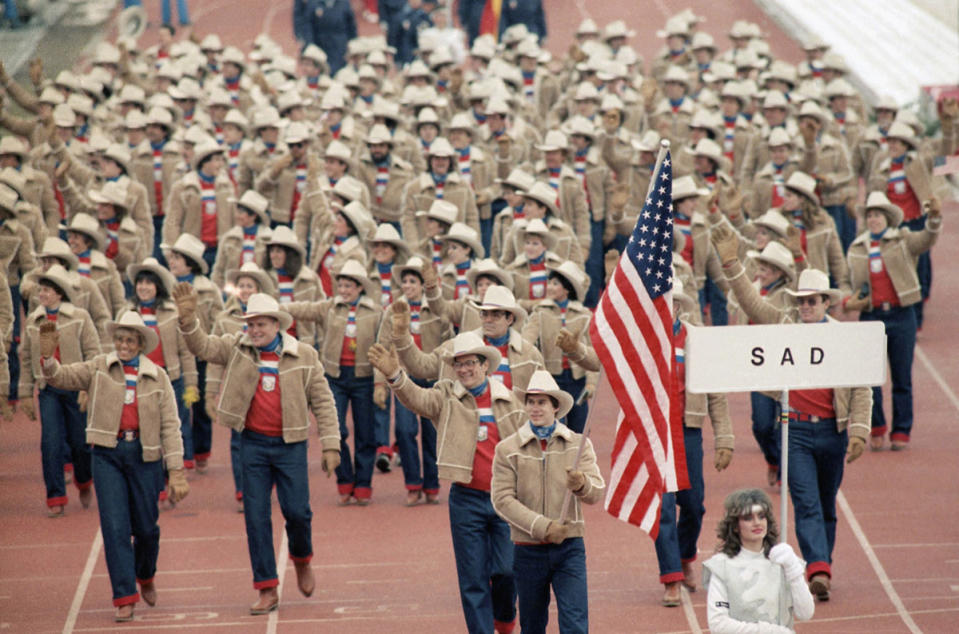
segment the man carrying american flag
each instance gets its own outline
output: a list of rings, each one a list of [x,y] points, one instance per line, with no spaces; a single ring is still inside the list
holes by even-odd
[[[687,324],[700,325],[696,298],[683,292],[681,281],[672,279],[673,227],[671,195],[671,163],[667,141],[663,143],[644,206],[624,253],[597,308],[589,333],[621,408],[612,454],[612,467],[605,506],[610,515],[639,526],[655,539],[661,581],[665,586],[663,604],[671,607],[680,605],[680,584],[695,590],[693,568],[704,509],[702,425],[708,407],[715,438],[715,469],[724,470],[732,459],[733,437],[725,396],[685,393],[685,339]],[[677,521],[677,504],[681,510]]]

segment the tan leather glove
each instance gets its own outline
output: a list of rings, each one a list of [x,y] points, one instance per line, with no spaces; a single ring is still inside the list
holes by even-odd
[[[402,338],[409,334],[410,318],[409,306],[404,300],[398,300],[393,303],[392,308],[391,324],[392,328],[392,338],[395,340]],[[385,376],[389,377],[393,375],[388,374]]]
[[[50,321],[44,321],[39,327],[39,345],[41,357],[45,358],[49,358],[53,356],[59,344],[59,334],[56,329],[56,324]]]
[[[846,456],[846,463],[848,464],[853,462],[859,458],[863,454],[865,447],[865,440],[857,437],[853,437],[849,439],[849,441]]]
[[[189,494],[190,490],[190,486],[187,480],[185,470],[181,468],[179,469],[170,469],[168,475],[168,494],[169,498],[174,504],[179,502]]]
[[[567,469],[566,474],[566,488],[575,493],[580,491],[586,486],[586,477],[583,471]]]
[[[78,391],[78,410],[82,413],[88,411],[89,396],[87,391]]]
[[[630,189],[629,184],[624,182],[619,182],[614,186],[610,201],[610,210],[615,213],[622,212],[629,199]]]
[[[726,469],[731,462],[733,456],[733,452],[731,449],[723,448],[717,448],[715,451],[715,459],[714,463],[717,471],[722,471]]]
[[[44,76],[43,62],[41,58],[35,57],[29,62],[29,75],[32,83],[35,88],[41,87],[43,82]]]
[[[286,153],[280,157],[271,169],[270,175],[272,180],[276,180],[284,170],[292,164],[293,160],[292,154]]]
[[[328,478],[332,476],[336,468],[340,465],[341,459],[339,449],[324,449],[322,456],[322,470],[326,473]]]
[[[439,277],[431,259],[424,262],[420,270],[420,272],[424,282],[424,287],[428,290],[433,290],[439,285]]]
[[[604,264],[605,276],[607,283],[618,265],[620,258],[620,252],[616,249],[611,249],[604,255]]]
[[[556,340],[556,345],[568,356],[572,355],[578,351],[579,341],[581,333],[574,333],[566,328],[562,328],[557,335]]]
[[[927,213],[930,218],[937,218],[941,216],[941,202],[935,195],[923,203],[923,210]]]
[[[715,247],[720,260],[723,265],[728,265],[738,260],[739,241],[736,235],[727,227],[719,224],[710,231],[710,239]]]
[[[173,288],[173,299],[177,309],[179,321],[182,326],[188,326],[192,325],[196,317],[196,313],[198,298],[197,294],[192,285],[187,282],[180,282]]]
[[[374,385],[373,396],[373,401],[377,408],[384,410],[386,409],[389,390],[385,384],[381,383],[377,383]]]
[[[384,375],[388,379],[393,378],[400,370],[400,361],[394,347],[387,348],[381,344],[377,343],[372,345],[368,351],[368,358],[372,366]]]
[[[819,126],[815,121],[810,118],[804,118],[799,123],[800,133],[805,142],[807,147],[811,147],[814,143],[819,130]]]
[[[784,243],[795,259],[803,255],[801,243],[801,234],[798,228],[791,224],[787,229],[787,234]]]
[[[551,521],[547,529],[545,537],[546,541],[555,544],[560,544],[568,537],[569,531],[569,526],[565,524],[561,524],[556,521]]]

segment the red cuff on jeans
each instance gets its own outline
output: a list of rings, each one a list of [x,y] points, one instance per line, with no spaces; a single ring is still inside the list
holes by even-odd
[[[297,557],[291,554],[290,555],[290,559],[295,563],[303,564],[304,563],[309,563],[312,559],[313,553],[304,557]]]
[[[253,587],[258,590],[276,587],[280,584],[277,577],[272,579],[256,582],[254,582]]]
[[[668,573],[660,576],[660,582],[663,584],[684,580],[685,576],[683,572],[679,571],[680,572]]]
[[[137,603],[139,601],[140,597],[139,593],[134,593],[134,594],[119,598],[113,599],[113,605],[116,607]]]
[[[807,582],[814,574],[824,573],[831,578],[831,568],[828,562],[819,561],[817,562],[813,562],[807,563],[806,570],[806,574]]]
[[[46,501],[47,506],[50,507],[66,505],[68,502],[68,496],[58,496],[60,497],[48,498]]]
[[[514,620],[510,622],[505,622],[494,620],[494,629],[497,634],[510,634],[515,629],[516,623],[515,617]]]
[[[873,427],[871,430],[870,435],[874,437],[881,437],[885,435],[887,428],[884,424],[883,426],[879,427]]]

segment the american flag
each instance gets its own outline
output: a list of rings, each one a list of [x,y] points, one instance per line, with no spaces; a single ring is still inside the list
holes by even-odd
[[[688,488],[682,430],[682,412],[670,405],[676,398],[672,367],[673,362],[672,274],[673,225],[671,195],[671,160],[668,150],[662,161],[625,251],[599,303],[590,328],[591,338],[620,406],[612,458],[612,467],[605,508],[614,517],[639,526],[655,539],[658,533],[662,493]]]

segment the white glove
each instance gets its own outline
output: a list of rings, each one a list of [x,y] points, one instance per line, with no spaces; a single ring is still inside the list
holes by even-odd
[[[804,573],[804,565],[802,561],[796,554],[790,545],[786,543],[781,543],[771,547],[768,557],[769,561],[783,567],[787,581],[791,582],[798,578],[802,578]]]

